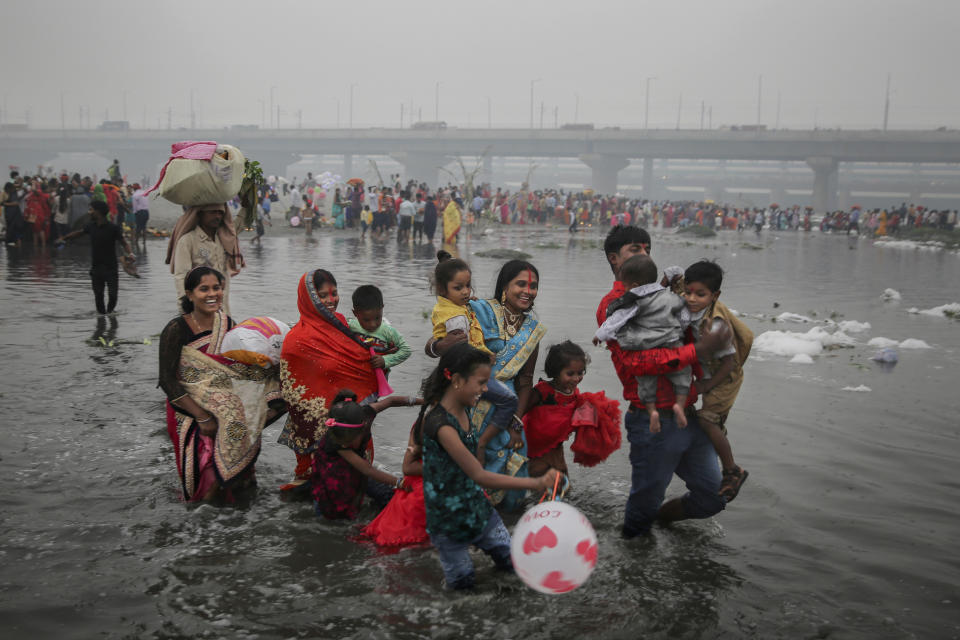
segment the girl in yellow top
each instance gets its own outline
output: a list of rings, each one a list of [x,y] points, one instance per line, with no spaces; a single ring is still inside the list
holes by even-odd
[[[459,330],[466,334],[470,345],[482,351],[492,359],[493,354],[485,345],[483,331],[474,311],[469,306],[472,292],[470,267],[464,260],[453,258],[448,252],[440,250],[437,255],[438,261],[434,274],[437,302],[432,312],[433,336],[436,340],[442,339],[450,332]],[[480,396],[494,405],[491,422],[500,429],[514,428],[518,431],[522,429],[522,423],[516,416],[518,401],[516,394],[500,381],[491,377],[487,383],[487,390]]]

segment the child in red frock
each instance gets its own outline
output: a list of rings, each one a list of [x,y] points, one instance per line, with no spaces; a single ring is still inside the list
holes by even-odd
[[[426,527],[426,514],[423,489],[422,466],[422,447],[415,442],[413,427],[409,436],[407,449],[403,461],[404,485],[410,488],[409,492],[395,492],[389,503],[372,522],[363,529],[361,536],[369,539],[379,546],[396,548],[408,546],[425,545],[430,543]]]
[[[544,369],[550,381],[541,380],[534,386],[523,421],[528,443],[528,468],[530,477],[542,476],[551,468],[568,475],[563,445],[572,432],[576,434],[570,449],[574,452],[574,462],[586,466],[593,466],[605,460],[621,443],[619,402],[606,397],[604,392],[579,392],[578,387],[585,374],[588,357],[582,349],[570,340],[549,347]]]

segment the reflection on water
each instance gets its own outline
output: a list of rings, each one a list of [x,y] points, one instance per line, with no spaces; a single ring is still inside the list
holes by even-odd
[[[6,637],[368,637],[747,637],[943,637],[957,634],[955,519],[957,435],[954,405],[958,323],[905,312],[960,300],[954,281],[960,259],[955,254],[891,251],[857,238],[751,233],[694,242],[655,235],[652,255],[661,267],[715,257],[727,271],[722,298],[759,333],[772,329],[806,331],[810,326],[774,325],[769,318],[783,311],[806,315],[821,325],[829,317],[871,322],[852,348],[825,352],[809,365],[790,364],[787,358],[754,352],[729,428],[738,460],[752,473],[738,500],[715,519],[657,529],[650,540],[623,541],[617,536],[630,478],[626,448],[596,468],[573,467],[571,500],[589,516],[600,538],[600,564],[585,587],[566,596],[542,596],[499,574],[478,555],[478,588],[474,594],[443,593],[438,562],[429,548],[385,554],[351,540],[357,525],[317,521],[308,502],[282,500],[275,488],[289,477],[294,459],[270,427],[257,468],[260,484],[249,506],[188,508],[180,502],[157,379],[157,334],[175,311],[174,290],[160,240],[140,249],[139,281],[121,274],[118,315],[96,317],[89,280],[87,247],[9,251],[0,263],[0,319],[3,325],[0,451],[5,472],[0,475],[0,621]],[[432,364],[422,353],[433,299],[429,284],[437,248],[322,231],[309,240],[299,235],[266,236],[261,247],[244,246],[249,268],[232,282],[231,303],[236,319],[265,314],[296,322],[296,280],[308,269],[325,267],[337,276],[345,314],[353,288],[371,282],[384,290],[385,314],[413,346],[414,356],[393,372],[390,383],[401,393],[413,393]],[[461,239],[460,254],[471,263],[480,294],[490,295],[501,260],[476,256],[476,252],[510,248],[530,253],[542,276],[536,308],[547,327],[546,345],[568,338],[588,347],[596,304],[611,285],[599,231],[497,230]],[[378,462],[398,470],[415,410],[397,408],[377,418]],[[866,341],[875,336],[922,339],[935,348],[918,353],[902,349],[897,367],[883,373]],[[582,388],[620,394],[606,354],[590,346],[592,362]],[[903,304],[879,299],[887,286],[903,292]],[[870,393],[842,391],[863,384]]]

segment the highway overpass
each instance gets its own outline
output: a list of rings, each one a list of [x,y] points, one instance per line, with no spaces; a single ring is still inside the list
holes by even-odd
[[[126,171],[154,174],[169,152],[170,143],[179,140],[215,140],[236,145],[249,157],[260,161],[268,173],[284,174],[286,167],[307,154],[343,155],[345,175],[354,172],[354,156],[387,155],[404,165],[404,177],[439,183],[439,168],[455,157],[483,158],[487,174],[494,157],[553,158],[577,158],[591,169],[591,186],[600,193],[614,193],[619,172],[634,160],[643,161],[643,186],[654,184],[654,159],[701,159],[805,162],[811,170],[814,205],[819,212],[831,209],[836,201],[837,166],[843,162],[902,163],[960,163],[960,130],[921,131],[837,130],[790,131],[696,130],[642,130],[611,128],[588,130],[542,129],[294,129],[220,129],[194,130],[0,130],[0,161],[29,169],[61,153],[95,152],[106,158],[121,158]]]

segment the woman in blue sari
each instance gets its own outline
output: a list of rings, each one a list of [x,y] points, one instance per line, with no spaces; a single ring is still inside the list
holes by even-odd
[[[539,285],[539,272],[533,264],[520,260],[511,260],[503,265],[499,273],[493,298],[469,302],[483,330],[485,345],[495,356],[491,374],[518,396],[518,415],[512,429],[502,430],[491,424],[492,405],[482,399],[473,411],[471,421],[480,434],[478,458],[487,470],[517,477],[527,477],[527,444],[520,420],[531,392],[538,354],[538,344],[547,331],[532,312]],[[526,494],[524,490],[490,491],[491,501],[501,509],[511,511],[519,508]]]
[[[473,425],[480,433],[478,458],[487,470],[517,477],[527,477],[527,444],[520,420],[533,386],[533,380],[538,354],[538,345],[547,330],[531,312],[539,287],[539,271],[528,261],[512,260],[503,265],[498,275],[493,298],[469,302],[483,330],[485,346],[496,356],[491,374],[517,394],[519,411],[514,429],[502,430],[490,424],[492,413],[490,403],[481,400],[473,411],[471,419]],[[490,500],[501,509],[509,511],[519,509],[526,494],[523,490],[489,491]],[[465,340],[467,336],[453,332],[441,340],[428,340],[425,350],[428,356],[437,357],[456,342]]]

